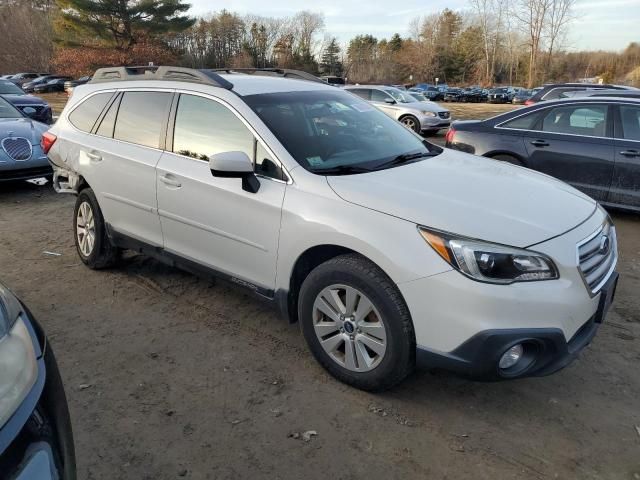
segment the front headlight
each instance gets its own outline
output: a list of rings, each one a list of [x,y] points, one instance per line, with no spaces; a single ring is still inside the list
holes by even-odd
[[[424,111],[422,112],[425,116],[430,117],[434,117],[438,115],[434,112],[428,111]]]
[[[550,258],[543,254],[523,249],[470,239],[419,227],[420,234],[431,247],[446,261],[453,267],[472,279],[485,282],[500,284],[558,279],[558,272],[556,266]]]
[[[4,425],[22,403],[36,382],[38,374],[38,367],[32,339],[28,329],[21,317],[11,318],[9,312],[13,311],[12,304],[15,300],[4,298],[9,302],[3,302],[3,289],[0,285],[0,428]]]

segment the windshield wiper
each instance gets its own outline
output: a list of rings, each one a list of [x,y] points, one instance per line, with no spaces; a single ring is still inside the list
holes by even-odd
[[[441,152],[428,152],[408,153],[399,155],[393,159],[376,166],[376,170],[384,169],[403,164],[421,158],[432,157],[437,155]]]
[[[341,165],[339,166],[323,169],[319,169],[313,170],[313,172],[322,175],[346,175],[362,173],[367,173],[373,171],[369,168],[362,167],[346,165]]]

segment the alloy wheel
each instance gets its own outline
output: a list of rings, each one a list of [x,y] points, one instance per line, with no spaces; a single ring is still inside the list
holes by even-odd
[[[332,360],[348,370],[356,372],[366,372],[372,370],[378,366],[384,357],[387,349],[387,336],[385,326],[379,313],[368,297],[354,287],[338,284],[325,287],[316,297],[313,308],[313,325],[315,333],[322,347]]]
[[[90,204],[85,201],[80,204],[77,215],[76,224],[76,229],[78,246],[83,256],[88,257],[90,256],[94,248],[96,235],[94,215]]]

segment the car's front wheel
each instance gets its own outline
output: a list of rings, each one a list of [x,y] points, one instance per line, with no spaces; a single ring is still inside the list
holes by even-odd
[[[116,263],[118,256],[118,249],[109,241],[103,216],[92,188],[86,188],[78,194],[74,211],[74,223],[75,242],[78,254],[82,262],[93,269],[100,269],[110,267]]]
[[[400,117],[400,122],[406,127],[411,130],[419,134],[421,130],[421,126],[419,121],[415,116],[411,115],[406,115],[401,118]]]
[[[341,381],[364,390],[373,391],[388,389],[403,380],[413,369],[415,362],[415,338],[409,311],[396,286],[376,265],[359,255],[349,254],[334,258],[316,267],[303,282],[299,296],[298,311],[303,333],[313,355],[328,372]]]

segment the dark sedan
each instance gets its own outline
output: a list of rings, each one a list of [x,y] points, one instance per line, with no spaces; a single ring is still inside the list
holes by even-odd
[[[517,110],[482,121],[459,121],[454,123],[446,135],[446,146],[455,149],[508,162],[543,172],[567,182],[605,205],[640,211],[640,99],[587,97],[543,102],[530,107]]]
[[[42,93],[63,92],[65,83],[71,78],[67,77],[60,77],[51,80],[45,83],[39,84],[34,87],[34,93]]]
[[[453,87],[455,88],[448,88],[444,95],[444,101],[447,102],[458,102],[462,93],[462,89]]]
[[[40,122],[50,124],[52,123],[52,110],[48,103],[42,99],[38,97],[26,94],[21,88],[9,81],[0,80],[0,96],[10,103],[24,114]]]
[[[30,81],[25,83],[21,86],[24,91],[28,93],[33,93],[36,86],[43,84],[60,77],[56,75],[48,75],[48,74],[36,78]]]
[[[75,454],[68,408],[63,385],[53,352],[41,328],[27,308],[5,287],[0,283],[0,394],[0,475],[1,479],[24,480],[74,480],[76,476]]]
[[[636,90],[632,87],[622,86],[617,85],[601,84],[573,83],[559,83],[557,84],[546,84],[541,88],[529,99],[525,103],[525,105],[531,105],[543,101],[547,101],[562,98],[564,93],[598,89],[617,90],[628,90],[626,89]]]

